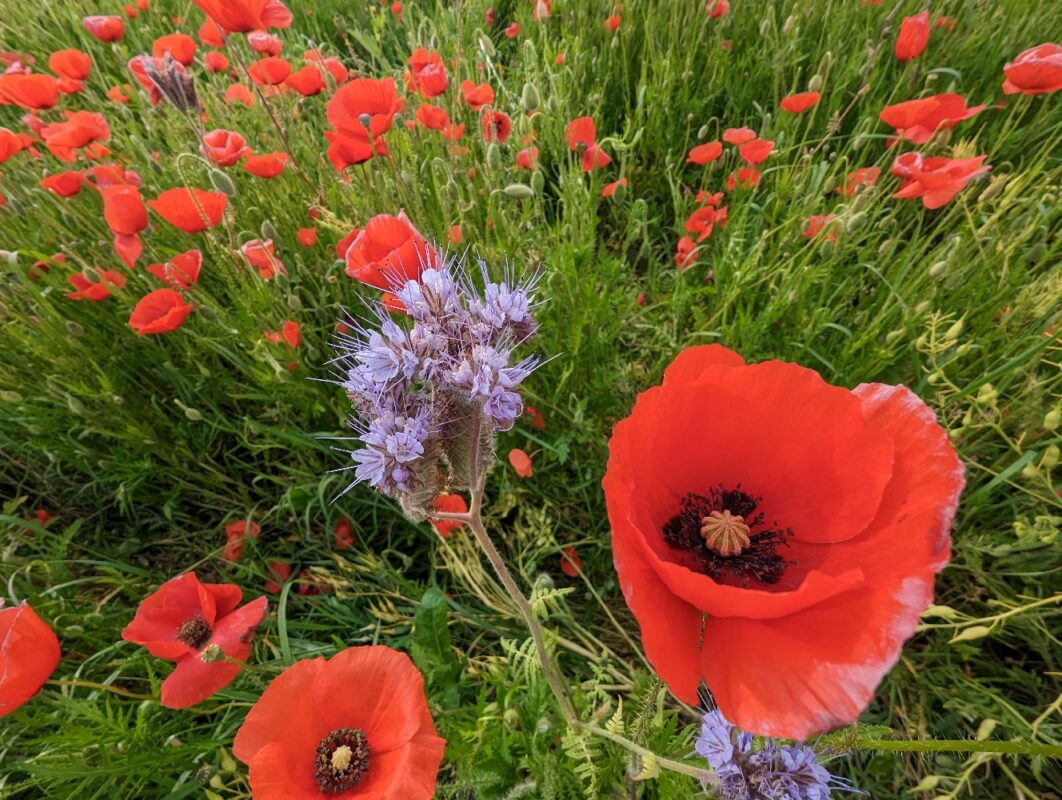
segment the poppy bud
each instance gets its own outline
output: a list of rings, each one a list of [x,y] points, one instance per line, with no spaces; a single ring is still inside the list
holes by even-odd
[[[71,412],[80,416],[85,414],[85,408],[82,402],[73,396],[68,396],[67,401],[67,406]]]
[[[225,194],[229,197],[236,197],[236,187],[230,177],[220,170],[213,170],[210,174],[210,182],[214,189]]]
[[[821,243],[819,248],[820,256],[824,259],[831,257],[835,250],[835,243],[827,239]]]
[[[936,278],[940,278],[944,276],[947,270],[948,265],[946,261],[938,261],[931,266],[928,271],[930,276]]]
[[[552,114],[556,114],[559,109],[559,102],[555,96],[550,96],[546,103],[546,108],[548,112]]]
[[[930,143],[931,145],[945,146],[949,144],[952,137],[951,129],[939,129],[934,135]]]
[[[782,28],[783,35],[791,36],[798,20],[795,15],[790,15],[784,22]]]
[[[891,251],[893,247],[893,241],[890,239],[885,239],[881,244],[878,249],[878,255],[880,259],[888,255]]]
[[[6,402],[15,403],[21,403],[23,399],[22,395],[14,391],[8,390],[0,391],[0,399],[2,399]]]
[[[865,225],[867,220],[867,216],[866,212],[858,212],[846,218],[844,225],[845,232],[850,234],[861,230]]]
[[[84,334],[84,328],[78,323],[69,319],[66,324],[68,331],[72,334],[76,336],[80,336]]]
[[[295,295],[289,295],[287,302],[288,307],[293,311],[299,312],[303,307],[300,299]]]
[[[825,179],[823,183],[823,193],[829,194],[833,193],[836,187],[836,180],[831,176]]]
[[[203,420],[203,415],[197,410],[193,408],[185,406],[182,406],[185,415],[188,420],[197,422]]]
[[[503,719],[507,727],[514,730],[519,729],[520,723],[520,716],[518,711],[514,708],[507,708],[503,715]]]
[[[931,304],[929,300],[922,300],[914,307],[915,315],[923,315],[930,310]]]
[[[538,109],[540,102],[540,97],[535,85],[527,81],[523,88],[521,99],[522,105],[525,112],[530,113]]]
[[[262,237],[267,240],[275,240],[279,238],[279,236],[273,224],[269,220],[265,220],[261,223],[260,230]]]
[[[505,187],[504,192],[507,196],[513,199],[522,200],[530,199],[535,196],[535,191],[528,185],[520,183],[514,183]]]
[[[544,186],[544,175],[539,171],[535,171],[532,175],[530,181],[531,186],[535,193],[538,194],[542,193]]]
[[[999,196],[1005,188],[1007,183],[1007,176],[1003,175],[997,175],[991,181],[989,185],[981,194],[978,198],[980,202],[987,202]]]
[[[490,57],[494,57],[496,53],[492,40],[488,37],[481,35],[478,40],[478,44],[483,53]]]
[[[891,344],[895,342],[905,336],[906,332],[903,328],[890,331],[886,336],[886,343]]]
[[[537,52],[534,43],[529,39],[525,39],[523,45],[525,52],[524,58],[529,61],[533,61],[537,60]]]
[[[1031,264],[1035,264],[1041,261],[1046,253],[1046,245],[1042,242],[1037,242],[1029,248],[1026,254],[1026,258]]]
[[[432,51],[438,50],[440,44],[439,39],[437,34],[433,33],[429,40],[429,46]]]
[[[808,91],[813,92],[818,92],[822,89],[823,79],[820,74],[816,74],[809,80],[808,87]]]
[[[500,148],[496,142],[491,142],[487,148],[486,157],[486,161],[489,168],[494,169],[498,168],[501,163],[501,157]]]
[[[854,151],[858,151],[862,149],[866,143],[866,139],[863,134],[859,134],[852,140],[852,147]]]
[[[1045,415],[1043,422],[1043,428],[1049,431],[1053,431],[1057,429],[1062,421],[1062,411],[1058,408],[1054,408]]]
[[[625,198],[626,190],[626,185],[620,182],[616,187],[612,195],[616,202],[622,203]]]
[[[1031,479],[1036,478],[1039,473],[1039,467],[1031,462],[1025,466],[1021,474],[1025,477]]]
[[[705,124],[698,129],[697,136],[698,139],[705,139],[709,135],[710,131],[709,125]]]
[[[759,28],[759,32],[762,37],[766,37],[769,33],[771,29],[771,23],[769,18],[765,17],[761,22]]]

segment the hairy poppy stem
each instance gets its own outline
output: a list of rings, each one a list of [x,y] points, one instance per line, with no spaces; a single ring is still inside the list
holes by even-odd
[[[922,752],[997,753],[1030,756],[1045,756],[1051,758],[1062,758],[1062,746],[1015,741],[926,740],[893,740],[865,738],[856,739],[856,749],[873,751]]]

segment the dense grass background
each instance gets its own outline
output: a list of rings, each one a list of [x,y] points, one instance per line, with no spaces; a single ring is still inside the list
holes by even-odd
[[[0,472],[3,574],[10,598],[25,598],[58,630],[65,656],[52,685],[0,725],[0,797],[247,798],[246,776],[226,750],[245,712],[269,679],[294,659],[377,640],[415,653],[427,673],[434,716],[449,743],[439,798],[689,797],[688,778],[632,782],[622,750],[563,737],[546,688],[529,664],[519,617],[462,532],[442,540],[363,487],[332,503],[345,479],[327,472],[349,462],[324,437],[342,434],[347,405],[340,389],[310,379],[327,377],[328,339],[341,310],[368,292],[345,277],[333,244],[372,215],[404,208],[420,231],[441,238],[452,224],[492,265],[544,266],[541,354],[555,356],[526,383],[527,399],[547,420],[543,431],[522,423],[498,442],[531,453],[536,474],[522,481],[502,462],[490,480],[489,524],[520,577],[543,598],[564,670],[579,683],[579,704],[605,720],[623,703],[628,734],[672,758],[690,753],[694,718],[671,704],[642,663],[614,577],[600,483],[611,425],[684,345],[719,340],[753,360],[777,357],[812,366],[833,383],[906,382],[940,414],[967,466],[968,484],[955,528],[955,558],[938,583],[938,604],[862,719],[906,738],[1061,740],[1059,494],[1051,473],[1059,448],[1062,111],[1058,96],[1001,98],[1002,65],[1030,46],[1062,38],[1062,19],[1050,2],[934,0],[931,13],[955,18],[954,30],[934,28],[926,54],[906,66],[894,61],[885,22],[896,3],[741,1],[720,21],[689,0],[628,0],[615,34],[602,24],[615,8],[602,0],[555,0],[552,19],[534,24],[531,2],[494,2],[495,27],[483,25],[488,2],[406,2],[401,25],[385,4],[301,0],[284,39],[287,58],[317,46],[368,76],[396,75],[415,46],[437,47],[452,68],[443,106],[468,125],[460,154],[435,133],[394,125],[390,159],[376,159],[339,177],[324,157],[324,98],[270,100],[321,201],[290,171],[270,182],[228,169],[237,190],[223,227],[189,237],[155,219],[141,265],[199,246],[206,257],[191,316],[177,333],[138,339],[125,324],[136,299],[159,284],[139,267],[116,297],[97,304],[66,300],[66,277],[79,267],[117,265],[95,193],[61,201],[36,185],[58,162],[17,157],[0,169],[0,249],[9,252],[0,289]],[[117,2],[0,3],[0,48],[30,52],[43,64],[52,50],[78,46],[95,59],[86,90],[63,106],[105,111],[117,159],[142,174],[145,199],[178,185],[211,186],[189,121],[138,93],[127,107],[105,100],[108,87],[133,81],[125,62],[174,29],[194,34],[203,16],[190,2],[155,0],[115,46],[96,43],[79,24],[83,14],[121,12]],[[271,560],[289,561],[330,585],[328,594],[301,598],[290,584],[274,599],[250,668],[227,690],[188,712],[168,712],[155,700],[166,666],[118,637],[139,601],[165,579],[186,569],[260,593]],[[896,199],[882,106],[945,90],[991,107],[924,149],[934,153],[987,154],[993,172],[936,213]],[[1045,759],[859,753],[834,765],[875,797],[1059,798],[1062,769]],[[672,252],[699,189],[721,190],[737,156],[707,169],[683,164],[689,147],[744,124],[777,142],[757,190],[729,192],[730,226],[716,231],[688,272],[676,271]],[[264,110],[224,104],[228,78],[195,68],[209,126],[242,131],[259,151],[281,148]],[[483,144],[476,115],[456,102],[464,77],[489,81],[514,124],[512,140],[496,149]],[[587,177],[562,141],[565,124],[589,113],[615,163]],[[265,283],[232,250],[271,229],[290,276]],[[503,188],[530,178],[513,163],[522,137],[535,136],[545,188],[531,200],[510,200]],[[251,515],[264,531],[234,566],[220,559],[224,524]],[[823,102],[805,115],[779,115],[778,99],[821,79]],[[880,165],[879,187],[848,199],[834,190],[851,168]],[[836,243],[800,236],[810,214],[834,213],[843,225]],[[303,344],[295,356],[261,337],[289,318],[302,323]],[[331,531],[342,515],[354,520],[355,547],[335,550]],[[560,572],[559,551],[573,544],[582,557],[582,579]],[[70,262],[30,281],[32,263],[60,251]],[[623,175],[631,185],[611,201],[598,197],[602,185]],[[21,521],[41,507],[57,516],[46,529]],[[520,109],[526,84],[542,98],[533,117]],[[299,247],[296,230],[316,224],[317,246]],[[0,125],[17,129],[19,111],[0,106]],[[514,19],[524,27],[514,40],[501,32]],[[906,0],[894,20],[922,9]]]

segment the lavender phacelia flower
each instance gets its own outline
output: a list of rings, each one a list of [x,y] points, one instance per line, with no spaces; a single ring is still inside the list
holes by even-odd
[[[832,790],[857,792],[846,780],[833,776],[820,761],[820,757],[812,747],[802,743],[784,744],[772,739],[766,739],[757,747],[753,736],[732,725],[717,708],[704,714],[701,730],[695,745],[696,752],[706,759],[713,772],[713,779],[707,786],[719,800],[829,800]]]
[[[477,286],[465,268],[463,257],[440,257],[424,264],[420,277],[392,288],[406,310],[406,324],[401,324],[381,304],[371,305],[369,320],[347,321],[348,332],[335,336],[337,381],[347,392],[357,415],[350,421],[362,446],[351,453],[355,478],[348,490],[362,481],[399,501],[407,515],[418,521],[428,517],[434,497],[445,487],[457,489],[469,487],[471,463],[486,465],[493,451],[494,432],[510,429],[524,409],[518,386],[540,363],[535,355],[516,360],[513,352],[537,331],[533,315],[538,274],[519,281],[508,269],[502,281],[491,282],[485,262],[479,260],[482,288]]]

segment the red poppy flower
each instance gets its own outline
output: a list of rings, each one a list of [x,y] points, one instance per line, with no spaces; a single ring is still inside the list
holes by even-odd
[[[107,98],[113,102],[123,103],[129,103],[131,99],[130,93],[133,87],[129,84],[124,84],[124,86],[114,86],[108,89],[106,93]]]
[[[511,120],[507,115],[499,111],[489,109],[482,111],[481,123],[483,135],[486,141],[503,143],[509,138],[511,130]]]
[[[335,547],[339,549],[346,549],[354,545],[353,530],[353,526],[350,520],[346,517],[342,517],[336,524],[333,531]]]
[[[697,209],[687,220],[685,224],[685,230],[690,233],[699,233],[697,240],[698,244],[710,236],[716,224],[726,227],[728,220],[728,209],[724,206],[718,208],[710,205]]]
[[[243,593],[235,584],[202,584],[193,572],[170,580],[140,603],[134,618],[122,632],[123,640],[144,646],[153,656],[176,662],[176,667],[162,684],[161,705],[174,709],[185,708],[199,703],[230,684],[238,675],[242,665],[231,661],[245,661],[251,653],[253,633],[266,614],[267,598],[260,597],[238,608]]]
[[[292,19],[291,11],[279,0],[193,0],[197,6],[207,14],[219,27],[228,32],[247,33],[258,29],[275,28],[286,28],[290,26]]]
[[[909,152],[897,158],[892,165],[892,174],[902,179],[900,189],[893,197],[907,199],[921,198],[925,208],[934,209],[945,205],[972,179],[990,170],[989,165],[982,166],[987,156],[982,156],[966,159],[952,159],[945,157],[935,157],[925,158],[917,152]]]
[[[452,141],[459,141],[463,135],[465,128],[465,123],[455,124],[451,123],[442,129],[442,135],[446,138]],[[455,152],[457,152],[459,148],[455,148]],[[467,147],[464,151],[467,152]]]
[[[437,512],[456,514],[463,514],[469,512],[467,502],[461,494],[444,493],[437,496],[433,502],[433,509]],[[461,527],[463,523],[452,520],[436,520],[431,523],[441,538],[446,538],[455,530]]]
[[[0,105],[13,104],[29,110],[43,110],[54,107],[58,100],[59,86],[55,78],[46,74],[9,72],[0,75]]]
[[[275,246],[273,241],[269,239],[263,241],[255,239],[247,242],[240,247],[240,252],[251,266],[258,271],[262,278],[268,281],[273,279],[277,273],[287,275],[288,273],[284,265],[275,254]]]
[[[247,41],[250,49],[256,53],[268,56],[278,56],[282,50],[282,43],[279,37],[275,36],[264,31],[254,31],[247,34]]]
[[[730,8],[728,0],[709,0],[706,9],[706,13],[710,19],[715,19],[724,16],[729,12]]]
[[[561,571],[566,575],[573,578],[579,576],[582,572],[583,566],[580,558],[574,546],[570,546],[563,549],[559,559]]]
[[[197,34],[200,40],[206,45],[219,48],[225,46],[225,32],[208,16],[199,28]]]
[[[309,50],[304,53],[304,59],[308,62],[326,70],[338,86],[347,82],[348,72],[345,66],[334,56],[325,56],[317,50]]]
[[[875,185],[880,173],[880,168],[875,166],[859,168],[850,172],[846,175],[844,185],[837,188],[837,191],[847,196],[852,196],[860,187],[864,186],[869,187]]]
[[[250,107],[255,105],[257,101],[254,95],[245,85],[238,83],[234,83],[227,88],[224,97],[224,101],[229,104],[240,103]]]
[[[292,568],[289,563],[277,561],[271,561],[268,566],[271,578],[266,580],[263,585],[264,592],[276,594],[281,591],[283,583],[288,581],[292,572]]]
[[[1012,62],[1008,62],[1003,69],[1004,74],[1003,93],[1009,95],[1018,93],[1032,95],[1053,93],[1062,89],[1062,46],[1052,43],[1045,43],[1024,51]]]
[[[494,101],[494,91],[492,87],[485,82],[477,85],[470,80],[463,80],[460,87],[465,104],[474,110],[478,110],[487,105],[493,105]]]
[[[445,109],[437,107],[427,103],[422,103],[418,108],[415,114],[417,120],[425,127],[432,130],[441,130],[451,123],[448,114]]]
[[[741,168],[729,176],[727,182],[727,190],[732,191],[737,188],[746,189],[755,188],[759,183],[760,175],[759,171],[754,167],[750,166]]]
[[[504,29],[505,36],[512,39],[519,35],[521,30],[521,26],[517,22],[513,22]]]
[[[928,11],[923,11],[916,15],[905,17],[901,22],[894,49],[894,55],[898,61],[908,61],[920,56],[927,46],[930,32],[929,15]]]
[[[148,205],[169,223],[187,233],[194,233],[215,227],[220,223],[226,207],[228,198],[224,193],[207,191],[195,188],[182,187],[165,191],[154,200],[148,201]]]
[[[82,173],[74,171],[66,171],[58,174],[48,176],[42,179],[39,184],[42,188],[46,189],[61,197],[68,198],[77,195],[81,190],[85,180]]]
[[[198,280],[202,264],[202,255],[199,250],[191,249],[175,256],[168,262],[164,264],[152,264],[145,267],[148,272],[174,289],[179,290],[185,290],[196,284]]]
[[[806,226],[801,234],[805,238],[812,239],[828,227],[833,219],[833,214],[827,214],[825,215],[811,215],[808,220]],[[836,226],[831,226],[832,230],[824,237],[830,241],[836,241],[838,237]]]
[[[322,92],[325,87],[324,77],[319,68],[312,65],[308,65],[292,73],[284,82],[285,86],[295,91],[304,97],[314,96]]]
[[[725,142],[735,145],[740,145],[757,139],[757,134],[749,128],[744,127],[742,128],[729,128],[724,131],[722,138]]]
[[[752,733],[798,739],[857,719],[932,599],[933,577],[949,560],[949,531],[963,483],[963,467],[931,410],[906,387],[864,383],[853,391],[828,385],[811,369],[776,361],[746,366],[740,356],[718,344],[687,348],[665,371],[663,383],[641,394],[631,414],[614,428],[604,486],[611,527],[614,562],[626,601],[639,622],[648,659],[678,698],[695,705],[703,677],[725,717]]]
[[[274,86],[282,83],[288,78],[292,71],[292,65],[285,59],[281,57],[267,57],[254,62],[248,69],[248,73],[252,80],[259,85]]]
[[[308,248],[315,246],[318,240],[318,233],[316,228],[310,227],[308,228],[300,228],[297,233],[297,238],[301,247]]]
[[[59,642],[54,632],[33,610],[27,603],[0,609],[0,717],[6,716],[29,701],[40,689],[55,670],[61,658]]]
[[[297,348],[301,342],[300,333],[300,326],[298,322],[289,320],[284,322],[281,331],[274,332],[270,331],[264,331],[264,337],[269,341],[275,344],[279,344],[282,340],[292,347]]]
[[[53,52],[48,59],[49,68],[58,76],[77,81],[83,81],[89,76],[92,65],[92,59],[88,54],[76,49],[67,49]]]
[[[247,172],[260,178],[268,179],[276,177],[282,173],[290,158],[285,152],[275,151],[270,153],[254,155],[248,155],[243,162],[243,167]]]
[[[394,79],[357,78],[339,88],[328,101],[326,113],[328,122],[338,133],[368,140],[371,136],[374,140],[388,131],[392,124],[394,116],[404,108],[404,101],[397,95]]]
[[[711,141],[704,144],[696,146],[689,151],[687,159],[687,163],[691,163],[699,165],[705,165],[719,158],[722,154],[723,149],[721,141]]]
[[[376,155],[387,155],[388,151],[386,144],[382,138],[378,139],[374,143],[366,138],[329,131],[325,131],[325,136],[329,143],[327,154],[336,171],[342,171],[350,166],[364,163]]]
[[[675,258],[676,266],[679,270],[686,270],[692,265],[696,257],[696,244],[690,236],[683,236],[677,241]]]
[[[345,252],[346,274],[351,278],[383,290],[403,285],[406,281],[418,278],[424,268],[434,263],[435,256],[425,239],[410,222],[404,211],[400,210],[397,216],[382,214],[369,220]]]
[[[0,128],[0,165],[19,152],[23,149],[23,140],[21,136],[6,128]]]
[[[98,113],[86,111],[78,111],[69,114],[63,121],[44,126],[40,132],[47,148],[56,158],[68,163],[73,163],[76,159],[78,149],[87,147],[93,143],[107,140],[110,135],[109,126],[104,117]]]
[[[616,14],[609,17],[605,22],[605,26],[608,31],[613,32],[619,28],[622,20],[620,15]]]
[[[120,41],[124,36],[124,20],[118,16],[88,16],[83,19],[84,26],[90,34],[100,41],[106,43]]]
[[[738,149],[740,157],[749,165],[754,166],[763,162],[770,154],[773,150],[774,146],[774,142],[769,140],[755,139],[739,145]]]
[[[537,162],[539,154],[539,147],[528,147],[519,151],[516,156],[516,163],[518,167],[528,170],[534,170]]]
[[[789,95],[780,101],[780,107],[785,111],[792,113],[800,113],[816,105],[819,101],[821,96],[819,92],[803,92]]]
[[[522,478],[530,478],[533,474],[532,461],[530,457],[524,450],[517,448],[512,448],[508,454],[508,460],[518,476]]]
[[[257,539],[262,531],[260,525],[254,520],[240,519],[227,524],[224,529],[226,536],[226,544],[222,551],[222,558],[233,563],[239,559],[247,539]]]
[[[217,51],[210,51],[204,56],[204,61],[207,71],[214,73],[222,72],[227,69],[230,65],[228,58],[223,54]]]
[[[581,157],[581,164],[583,172],[590,172],[606,166],[612,162],[611,158],[598,144],[594,143],[586,147]]]
[[[121,184],[101,188],[100,193],[103,200],[105,221],[114,234],[136,234],[148,226],[147,210],[136,186]]]
[[[360,228],[354,228],[352,231],[338,241],[335,247],[336,258],[345,259],[348,251],[361,232]]]
[[[233,743],[233,754],[249,767],[251,790],[256,800],[315,800],[340,794],[350,798],[400,798],[404,800],[431,800],[435,794],[436,778],[446,742],[437,736],[425,696],[422,676],[406,655],[385,646],[350,647],[327,660],[321,657],[296,662],[270,684],[248,714]]]
[[[461,226],[459,224],[448,227],[446,235],[446,243],[452,245],[460,244],[464,239]]]
[[[410,57],[407,63],[409,67],[405,76],[407,90],[419,93],[422,97],[430,99],[445,92],[449,84],[448,76],[440,55],[436,52],[430,52],[423,48],[418,48]]]
[[[601,197],[612,197],[620,187],[627,187],[628,183],[628,179],[624,177],[616,181],[606,184],[601,191]]]
[[[182,295],[173,289],[165,288],[150,292],[139,300],[128,320],[129,326],[135,330],[138,336],[168,333],[179,329],[194,306],[185,302]]]
[[[585,116],[573,120],[566,126],[564,139],[571,151],[577,150],[579,145],[590,146],[596,142],[596,127],[593,118],[589,116]]]
[[[121,289],[126,285],[126,277],[116,270],[96,270],[95,272],[96,281],[91,280],[85,273],[77,273],[67,277],[68,282],[75,288],[74,292],[66,293],[66,297],[73,300],[86,300],[96,302],[112,297],[110,287]]]
[[[174,60],[185,66],[191,65],[194,61],[197,44],[191,36],[180,32],[160,37],[153,42],[152,51],[153,56],[161,58],[169,53]]]
[[[917,144],[922,144],[928,141],[937,130],[950,129],[960,122],[974,116],[986,107],[982,105],[967,108],[964,98],[958,94],[941,94],[887,106],[879,114],[880,119],[895,130],[899,137]]]

